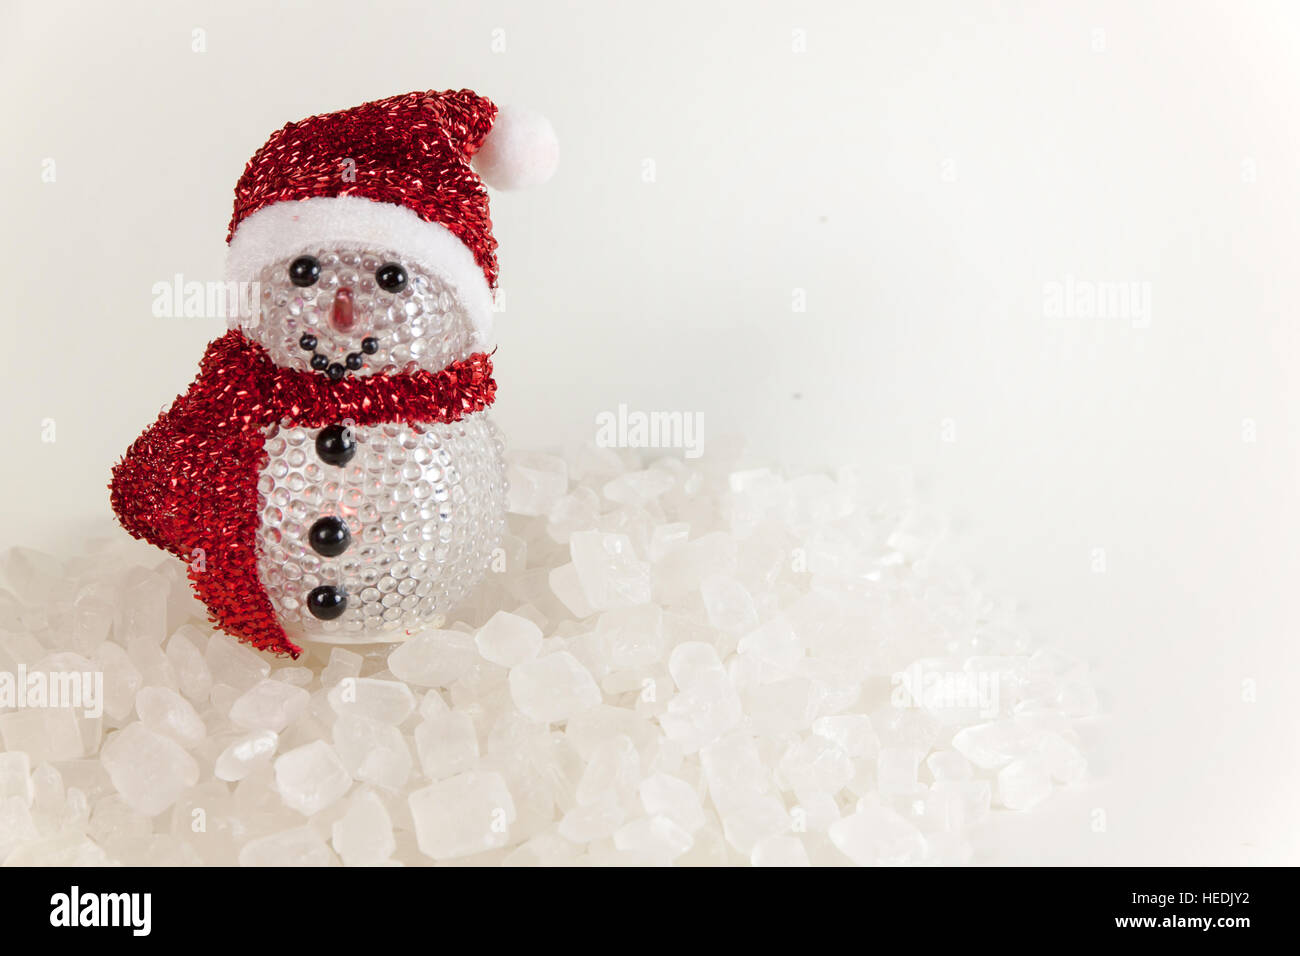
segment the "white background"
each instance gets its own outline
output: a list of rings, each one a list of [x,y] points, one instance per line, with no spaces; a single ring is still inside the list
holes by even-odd
[[[1164,863],[1300,862],[1297,614],[1300,528],[1297,409],[1300,186],[1298,5],[1254,2],[682,3],[68,3],[4,0],[0,189],[6,469],[2,489],[6,541],[71,552],[90,528],[109,529],[106,485],[113,460],[192,378],[204,344],[222,331],[221,321],[151,317],[152,286],[173,276],[219,280],[233,186],[249,155],[283,122],[404,91],[464,87],[548,113],[562,138],[562,169],[547,188],[493,198],[507,308],[499,326],[499,419],[516,445],[534,447],[593,437],[596,412],[618,407],[703,412],[707,453],[726,434],[744,434],[752,463],[915,471],[951,515],[972,563],[995,590],[1022,597],[1033,628],[1094,664],[1108,715],[1089,730],[1096,781],[1005,824],[1004,860]],[[1045,316],[1045,290],[1066,281],[1149,283],[1150,320]]]

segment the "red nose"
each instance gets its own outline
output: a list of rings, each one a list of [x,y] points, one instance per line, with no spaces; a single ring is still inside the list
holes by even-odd
[[[338,333],[347,333],[351,331],[354,325],[354,307],[352,289],[344,287],[338,290],[335,295],[330,312],[330,324]]]

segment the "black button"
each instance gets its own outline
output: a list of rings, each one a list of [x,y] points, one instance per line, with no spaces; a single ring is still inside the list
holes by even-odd
[[[310,364],[312,368],[321,371],[325,371],[330,364],[326,356],[314,353],[310,360]]]
[[[374,354],[378,351],[379,345],[379,341],[376,337],[370,336],[363,339],[361,343],[361,350],[366,354]]]
[[[302,349],[308,351],[313,351],[316,347],[318,343],[316,337],[309,333],[305,333],[300,337],[299,344]]]
[[[363,356],[359,353],[349,353],[346,358],[345,363],[348,369],[355,370],[360,370],[363,366]]]
[[[351,542],[350,533],[344,521],[338,516],[325,516],[314,522],[309,531],[309,543],[316,552],[327,557],[335,557],[346,551]]]
[[[333,381],[338,381],[342,379],[346,371],[343,365],[338,363],[333,363],[328,365],[326,372],[329,378]]]
[[[328,464],[339,466],[347,464],[353,457],[356,451],[356,443],[349,429],[341,425],[333,425],[322,428],[316,439],[316,450],[319,457]]]
[[[328,585],[315,588],[308,594],[308,607],[311,614],[319,620],[334,620],[343,614],[347,607],[348,601],[347,596],[343,589],[335,586]]]

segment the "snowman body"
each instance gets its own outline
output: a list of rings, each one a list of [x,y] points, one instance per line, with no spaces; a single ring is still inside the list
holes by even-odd
[[[257,570],[260,581],[285,632],[292,637],[339,643],[401,640],[425,626],[438,626],[488,569],[505,531],[506,488],[503,441],[486,412],[477,412],[450,423],[394,422],[363,426],[344,421],[322,428],[304,428],[287,419],[266,430],[258,484]],[[276,365],[339,379],[417,370],[438,371],[482,347],[455,291],[440,275],[392,248],[373,250],[309,245],[290,258],[266,264],[258,276],[260,307],[257,321],[243,323],[242,332],[262,346]]]
[[[287,634],[305,639],[339,643],[402,639],[421,627],[441,625],[447,613],[473,588],[497,551],[505,528],[505,470],[500,435],[485,411],[452,423],[415,427],[399,423],[352,429],[353,453],[347,463],[331,463],[317,451],[321,430],[285,425],[271,429],[264,446],[266,457],[259,479],[258,573],[263,586]],[[320,619],[311,611],[309,595],[321,587],[333,587],[346,596],[346,605],[336,618]],[[321,551],[318,530],[323,523],[347,529],[342,543],[336,533]]]

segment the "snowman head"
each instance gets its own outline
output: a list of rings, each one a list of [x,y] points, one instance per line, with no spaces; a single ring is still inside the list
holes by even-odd
[[[555,169],[559,150],[549,123],[535,112],[498,110],[487,100],[467,91],[414,93],[290,124],[274,134],[249,163],[237,187],[226,278],[251,285],[258,293],[231,322],[267,350],[276,365],[320,372],[332,379],[420,369],[435,371],[490,346],[497,263],[484,182],[501,189],[544,182]]]

